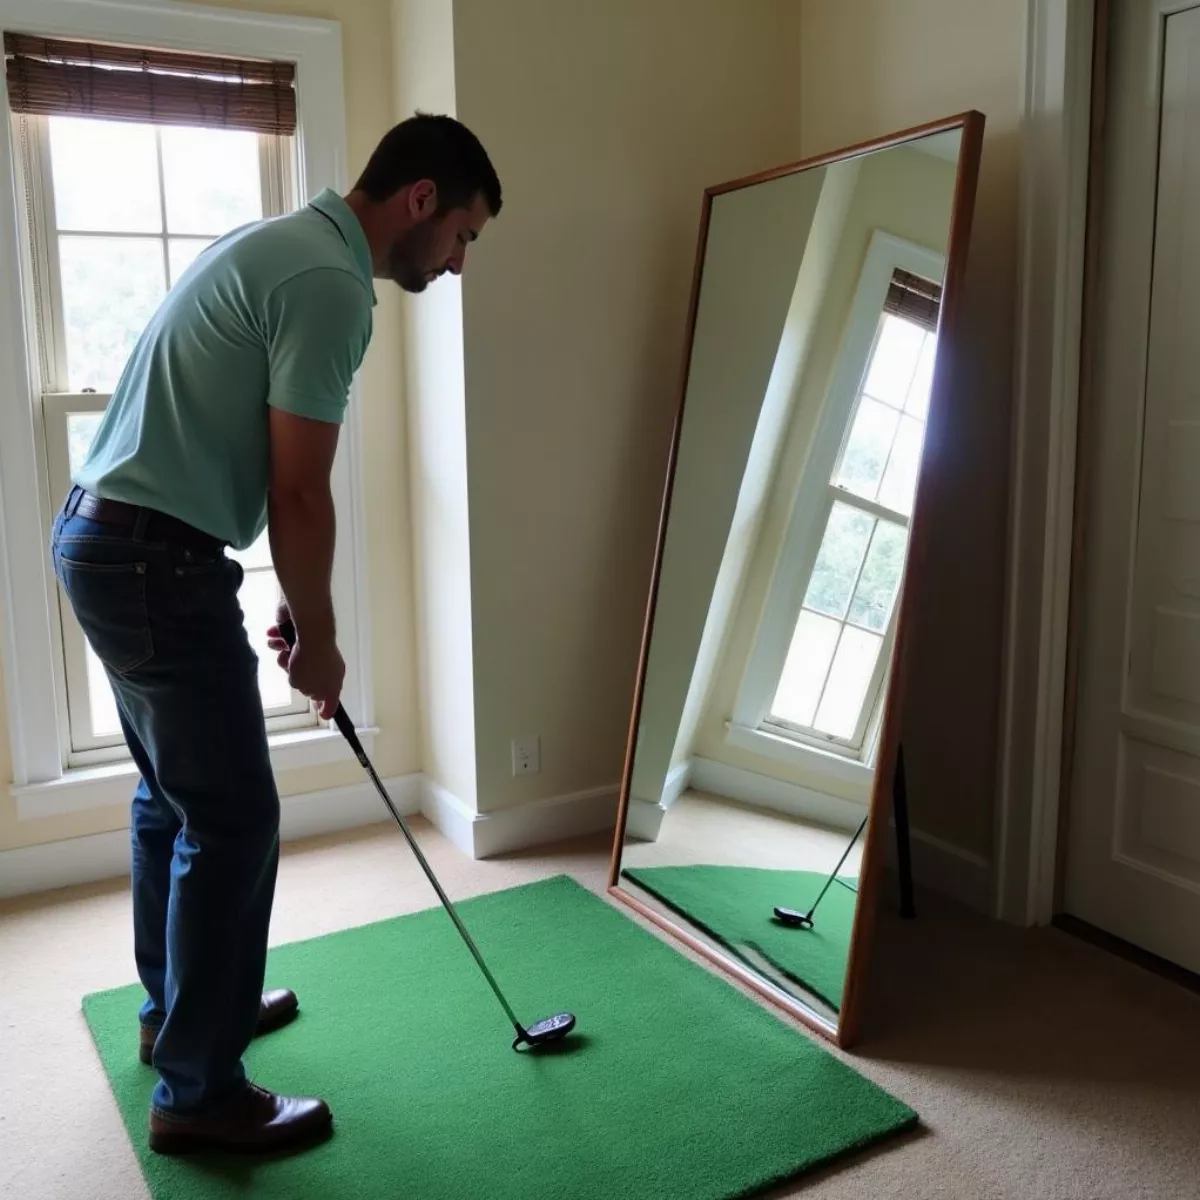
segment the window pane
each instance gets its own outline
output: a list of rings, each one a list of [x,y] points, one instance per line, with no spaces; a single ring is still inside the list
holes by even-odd
[[[919,472],[925,425],[905,415],[901,420],[888,465],[878,496],[878,502],[893,510],[907,515],[911,513]]]
[[[67,430],[69,469],[73,475],[84,463],[103,416],[102,412],[67,413]]]
[[[863,390],[867,394],[898,408],[903,408],[909,389],[925,335],[924,330],[914,323],[886,313],[883,318],[879,336],[874,349]]]
[[[927,416],[937,344],[936,335],[926,334],[913,379],[904,408],[912,416],[923,421]]]
[[[161,128],[168,233],[218,235],[262,217],[262,195],[257,134],[242,131],[174,126]]]
[[[106,393],[114,387],[138,338],[166,293],[161,240],[156,239],[62,236],[59,241],[70,389],[77,392],[89,387]]]
[[[226,551],[228,555],[239,562],[246,571],[264,568],[270,568],[272,564],[268,533],[264,531],[252,545],[242,552],[231,548]]]
[[[867,499],[875,498],[886,464],[899,417],[897,412],[865,396],[860,402],[835,483],[839,486]]]
[[[811,612],[801,611],[771,710],[771,715],[793,724],[805,727],[811,726],[837,643],[839,626],[838,622]]]
[[[162,232],[162,219],[154,129],[152,125],[84,118],[50,117],[49,124],[55,210],[58,229],[97,232]]]
[[[114,696],[103,666],[91,647],[86,645],[86,662],[90,716],[93,737],[103,738],[122,734]]]
[[[879,636],[846,625],[843,630],[830,674],[814,725],[816,729],[833,737],[848,739],[854,735],[882,642]]]
[[[908,532],[901,526],[881,521],[877,526],[850,610],[849,619],[856,624],[881,633],[886,629],[903,571]]]
[[[274,623],[276,608],[280,594],[279,584],[273,571],[265,570],[246,573],[239,595],[239,601],[243,610],[246,630],[252,646],[258,656],[258,682],[264,708],[268,710],[288,706],[292,704],[292,692],[286,675],[277,665],[274,654],[267,647],[266,630]]]
[[[173,287],[187,269],[203,251],[211,244],[211,240],[170,238],[168,242],[168,254],[170,274],[170,286]]]
[[[874,518],[842,503],[835,503],[832,507],[804,602],[805,607],[840,618],[845,615],[874,524]]]

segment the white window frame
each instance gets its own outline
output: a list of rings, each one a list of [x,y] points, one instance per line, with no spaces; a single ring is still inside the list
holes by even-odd
[[[127,802],[135,769],[130,762],[75,769],[66,767],[61,740],[62,687],[56,664],[62,658],[56,639],[56,590],[44,534],[43,511],[57,507],[63,497],[51,496],[37,396],[38,377],[28,325],[33,308],[26,298],[31,282],[24,270],[17,192],[21,169],[6,92],[0,87],[0,362],[11,364],[0,376],[0,619],[13,780],[19,820]],[[162,5],[158,0],[0,0],[0,28],[50,37],[91,39],[223,55],[277,59],[296,63],[298,201],[305,202],[326,186],[347,187],[341,34],[338,22],[207,9],[187,4]],[[343,698],[369,741],[374,732],[365,564],[365,514],[361,489],[362,443],[360,383],[355,381],[334,467],[332,485],[339,526],[332,590],[347,669]],[[336,730],[321,728],[281,732],[271,737],[272,762],[277,770],[298,769],[350,756]]]
[[[30,348],[43,387],[38,400],[45,443],[47,479],[52,505],[43,511],[44,534],[48,541],[60,498],[70,490],[68,420],[74,414],[103,412],[112,396],[93,390],[82,393],[70,391],[59,250],[60,231],[55,221],[49,116],[22,116],[14,118],[23,158],[18,199],[23,243],[28,252],[26,276],[37,304],[37,345]],[[93,725],[92,674],[88,669],[89,650],[76,617],[60,593],[57,597],[58,643],[62,649],[58,670],[60,741],[66,767],[72,768],[129,759],[122,732],[98,733]],[[258,151],[262,215],[281,215],[295,207],[295,139],[259,134]],[[165,283],[172,285],[169,251],[171,240],[207,242],[227,231],[215,229],[204,235],[168,235],[166,201],[160,157],[158,181],[162,230],[158,233],[114,234],[106,230],[93,231],[103,236],[127,236],[160,243]],[[293,690],[287,702],[264,709],[268,729],[274,731],[318,726],[318,717],[306,697]],[[244,565],[248,576],[274,568]],[[156,153],[161,156],[161,134],[156,131]],[[71,230],[69,236],[87,236],[88,231]]]
[[[860,735],[852,744],[814,736],[767,721],[831,506],[833,490],[830,484],[843,445],[880,324],[889,285],[897,268],[933,280],[942,280],[945,262],[943,254],[877,229],[872,234],[847,321],[833,375],[796,496],[778,564],[769,589],[759,629],[744,672],[726,735],[731,745],[859,783],[869,779],[880,727],[895,620],[890,621],[875,676],[876,698]]]

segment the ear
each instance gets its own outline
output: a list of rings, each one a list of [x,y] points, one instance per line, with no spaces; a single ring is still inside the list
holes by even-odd
[[[424,179],[416,182],[410,187],[408,204],[410,215],[417,220],[422,220],[433,216],[437,209],[437,186],[432,180]]]

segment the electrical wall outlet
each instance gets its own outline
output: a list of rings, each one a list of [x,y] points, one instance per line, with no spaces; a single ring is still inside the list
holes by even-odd
[[[512,771],[514,776],[537,774],[540,770],[540,738],[536,735],[527,737],[512,740]]]

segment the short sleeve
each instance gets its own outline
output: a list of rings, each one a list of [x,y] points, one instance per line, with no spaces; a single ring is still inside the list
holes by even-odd
[[[269,388],[267,401],[270,406],[302,417],[339,424],[343,421],[351,382],[363,359],[371,334],[371,301],[360,281],[344,270],[323,267],[302,272],[276,287],[267,299],[266,326],[269,367]]]

